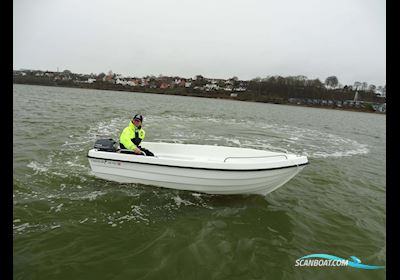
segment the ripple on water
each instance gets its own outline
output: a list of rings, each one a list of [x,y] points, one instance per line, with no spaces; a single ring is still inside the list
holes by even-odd
[[[364,127],[353,134],[324,125],[319,127],[315,123],[277,119],[279,123],[268,113],[243,112],[251,116],[238,119],[236,112],[223,113],[205,106],[199,112],[176,104],[176,97],[162,97],[172,102],[146,105],[159,96],[146,95],[146,101],[138,105],[145,111],[146,140],[185,143],[218,145],[283,151],[310,156],[312,163],[285,186],[265,197],[253,196],[222,196],[201,194],[134,184],[121,184],[105,181],[92,176],[86,155],[97,138],[118,138],[120,132],[127,124],[128,117],[119,115],[121,111],[132,111],[131,104],[114,103],[111,93],[94,91],[84,95],[77,89],[72,101],[63,99],[66,95],[56,93],[59,89],[48,87],[49,94],[56,94],[57,99],[45,97],[39,92],[40,102],[35,102],[35,94],[30,88],[20,102],[25,102],[24,109],[16,108],[15,145],[23,144],[27,134],[33,142],[29,149],[15,151],[13,207],[14,257],[17,278],[28,271],[36,271],[40,266],[42,278],[54,278],[54,271],[71,273],[68,263],[76,265],[81,278],[104,278],[117,270],[119,277],[177,278],[176,263],[183,274],[203,279],[216,278],[230,278],[234,275],[255,279],[268,275],[274,279],[302,278],[304,274],[294,274],[294,260],[310,252],[328,251],[341,256],[355,255],[376,265],[385,264],[385,189],[381,161],[375,161],[378,141],[384,141],[385,134],[371,137]],[[88,118],[83,118],[69,106],[70,102],[86,105]],[[56,133],[51,125],[54,120],[65,120]],[[46,111],[40,117],[34,119],[26,108],[31,109],[36,113]],[[115,107],[104,113],[105,103]],[[37,139],[43,139],[47,146],[37,145]],[[194,99],[201,105],[215,103]],[[50,100],[51,109],[46,110],[44,104]],[[140,103],[142,95],[138,94],[134,100]],[[46,138],[55,133],[56,139]],[[187,103],[188,108],[196,108],[191,104]],[[126,93],[128,100],[133,93]],[[102,100],[100,107],[96,100]]]

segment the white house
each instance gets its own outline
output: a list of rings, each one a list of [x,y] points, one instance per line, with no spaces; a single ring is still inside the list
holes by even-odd
[[[127,85],[132,86],[136,86],[136,83],[132,80],[128,81],[127,80]]]
[[[205,86],[205,90],[207,91],[214,90],[218,90],[219,88],[220,87],[216,84],[212,84],[214,83],[210,84],[206,84]]]
[[[128,81],[126,81],[126,80],[119,77],[118,77],[115,83],[117,84],[126,85],[127,85]]]

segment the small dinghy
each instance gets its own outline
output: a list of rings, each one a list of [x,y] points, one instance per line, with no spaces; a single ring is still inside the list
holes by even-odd
[[[143,142],[142,146],[154,153],[155,157],[131,154],[115,147],[116,142],[111,139],[97,140],[103,144],[97,144],[94,149],[89,150],[88,155],[89,162],[94,175],[102,179],[124,183],[137,183],[175,189],[214,194],[256,194],[265,195],[285,184],[304,168],[308,161],[307,157],[291,154],[245,148],[203,145],[149,142]]]

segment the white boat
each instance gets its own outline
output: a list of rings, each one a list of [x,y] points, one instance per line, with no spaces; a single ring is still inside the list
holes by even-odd
[[[149,142],[145,142],[141,145],[154,153],[155,157],[145,156],[123,153],[119,150],[115,151],[106,151],[96,148],[89,150],[88,157],[92,171],[97,177],[107,180],[123,183],[137,183],[175,189],[214,194],[256,194],[265,195],[278,188],[290,180],[308,164],[307,156],[300,156],[292,154],[245,148],[203,145]]]

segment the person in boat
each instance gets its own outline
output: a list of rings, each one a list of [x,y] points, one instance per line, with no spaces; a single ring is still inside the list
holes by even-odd
[[[139,155],[154,156],[154,154],[148,150],[140,146],[141,142],[145,139],[145,132],[142,127],[143,116],[137,113],[130,122],[129,124],[122,132],[119,139],[120,148],[131,151],[135,154]]]

